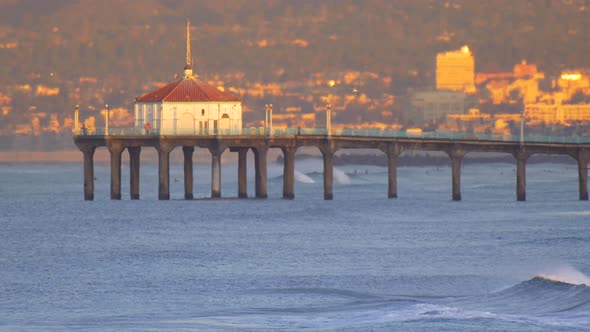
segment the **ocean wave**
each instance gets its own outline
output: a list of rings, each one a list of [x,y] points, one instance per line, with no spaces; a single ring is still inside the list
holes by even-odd
[[[309,176],[296,170],[294,172],[294,177],[296,181],[302,183],[306,183],[310,184],[311,183],[315,183],[315,181]]]
[[[544,325],[562,325],[572,326],[582,329],[590,329],[590,316],[586,313],[590,312],[590,287],[583,284],[577,284],[550,279],[545,276],[535,276],[534,278],[522,282],[503,290],[482,296],[477,296],[445,302],[446,304],[471,310],[490,312],[503,317],[519,317],[528,319]]]
[[[588,281],[582,281],[581,279],[577,278],[574,279],[564,278],[560,276],[539,274],[532,280],[538,279],[560,284],[579,285],[588,287],[587,285]]]
[[[590,329],[590,321],[586,314],[590,309],[590,287],[583,285],[575,285],[538,276],[495,293],[475,296],[459,297],[397,296],[378,295],[346,290],[315,288],[269,289],[251,291],[249,295],[255,295],[268,297],[305,296],[312,300],[316,296],[321,298],[317,303],[300,306],[270,307],[261,307],[231,312],[222,312],[204,317],[196,317],[194,322],[212,327],[253,327],[265,329],[324,329],[357,328],[365,326],[382,326],[411,323],[448,321],[465,322],[480,320],[495,320],[523,326],[535,325],[581,329]]]
[[[590,244],[590,237],[572,236],[567,236],[563,237],[558,237],[546,238],[514,242],[511,244],[516,245],[560,245],[565,244],[563,245],[582,244]]]

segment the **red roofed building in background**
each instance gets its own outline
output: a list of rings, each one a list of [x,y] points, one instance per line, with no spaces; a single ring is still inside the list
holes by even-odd
[[[142,130],[149,122],[152,133],[163,135],[170,134],[185,134],[189,135],[217,133],[221,134],[238,133],[242,128],[242,108],[241,99],[228,93],[221,91],[201,80],[193,71],[191,64],[190,39],[190,23],[187,22],[187,54],[183,77],[163,87],[135,99],[135,130]]]

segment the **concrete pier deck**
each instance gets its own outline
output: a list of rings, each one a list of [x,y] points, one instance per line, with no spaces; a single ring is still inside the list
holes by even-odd
[[[466,154],[474,152],[506,153],[513,156],[517,165],[516,188],[516,200],[526,201],[526,160],[534,154],[558,154],[570,156],[578,162],[579,200],[588,200],[588,162],[590,158],[590,139],[570,139],[558,141],[521,141],[517,139],[497,139],[429,137],[397,137],[376,132],[330,135],[313,133],[302,133],[298,130],[294,132],[230,135],[163,135],[159,134],[147,135],[122,134],[116,135],[74,135],[74,142],[83,153],[84,167],[84,200],[94,200],[94,153],[97,148],[107,147],[111,157],[111,199],[121,199],[121,154],[126,148],[130,158],[130,199],[139,199],[140,152],[146,148],[155,148],[159,157],[159,177],[158,196],[161,201],[170,199],[169,184],[169,154],[175,147],[182,147],[184,156],[184,186],[186,199],[193,199],[193,171],[192,156],[195,147],[208,149],[212,156],[211,198],[221,198],[221,157],[223,153],[238,153],[238,182],[237,197],[247,198],[246,157],[249,150],[253,151],[255,158],[255,198],[267,199],[267,154],[269,149],[276,148],[281,150],[284,156],[283,199],[294,199],[294,162],[297,149],[303,147],[317,147],[322,154],[324,167],[323,184],[325,200],[333,200],[333,158],[336,151],[343,149],[378,149],[388,157],[388,198],[397,198],[397,158],[403,151],[440,151],[446,153],[452,161],[451,200],[461,201],[461,162]]]

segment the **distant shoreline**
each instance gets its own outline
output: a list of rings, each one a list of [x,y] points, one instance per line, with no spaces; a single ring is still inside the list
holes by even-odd
[[[10,164],[33,163],[75,163],[83,161],[81,151],[69,150],[60,150],[58,151],[0,151],[0,164]]]

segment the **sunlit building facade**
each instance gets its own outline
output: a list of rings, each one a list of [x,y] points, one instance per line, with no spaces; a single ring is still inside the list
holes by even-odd
[[[475,63],[473,55],[467,46],[463,46],[460,50],[442,53],[437,54],[436,61],[436,89],[438,90],[461,91],[467,93],[473,93],[476,91],[475,84]]]
[[[568,122],[583,121],[590,121],[590,104],[526,104],[524,113],[527,119],[538,120],[546,124],[567,124]]]

